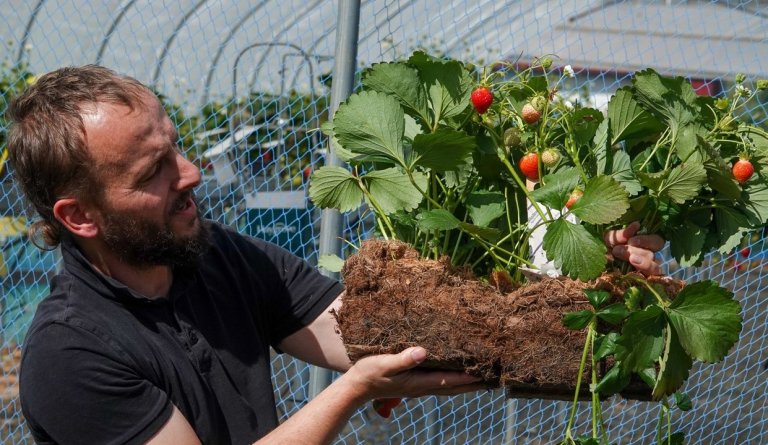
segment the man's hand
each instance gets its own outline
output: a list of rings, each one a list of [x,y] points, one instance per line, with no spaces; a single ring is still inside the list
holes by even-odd
[[[422,347],[412,347],[398,354],[386,354],[367,357],[360,360],[343,376],[358,393],[361,402],[379,398],[416,397],[427,395],[454,395],[487,388],[486,384],[482,383],[481,379],[460,371],[443,371],[419,369],[413,369],[425,360],[428,352]]]
[[[614,258],[626,261],[633,265],[637,270],[646,275],[657,275],[661,273],[660,265],[656,260],[655,253],[662,249],[666,241],[658,235],[636,235],[640,227],[640,222],[633,222],[623,229],[609,231],[604,234],[604,240],[606,245],[611,249],[611,253]]]

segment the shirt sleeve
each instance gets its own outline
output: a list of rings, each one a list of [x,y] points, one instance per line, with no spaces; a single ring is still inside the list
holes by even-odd
[[[31,334],[24,345],[20,376],[20,395],[23,413],[37,443],[75,444],[89,443],[110,444],[141,444],[150,439],[169,419],[174,407],[166,394],[146,379],[140,377],[127,365],[130,361],[106,339],[85,327],[71,324],[52,323]]]
[[[339,294],[343,291],[343,287],[338,281],[323,275],[314,267],[302,259],[278,246],[258,240],[253,240],[259,243],[277,272],[276,281],[273,285],[277,291],[270,295],[267,302],[267,306],[270,310],[272,319],[270,323],[271,337],[271,344],[277,351],[277,345],[286,337],[308,325],[327,309]]]

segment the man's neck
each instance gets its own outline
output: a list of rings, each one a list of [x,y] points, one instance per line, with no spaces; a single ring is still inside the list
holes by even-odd
[[[80,247],[85,257],[95,270],[118,281],[134,291],[150,299],[164,298],[168,296],[173,278],[172,269],[168,266],[157,266],[139,267],[127,264],[110,252],[84,242]]]

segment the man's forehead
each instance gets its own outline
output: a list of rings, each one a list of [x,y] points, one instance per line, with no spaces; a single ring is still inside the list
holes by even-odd
[[[153,155],[149,153],[143,153],[135,151],[147,140],[157,138],[160,143],[170,131],[176,131],[159,103],[155,97],[153,102],[146,99],[132,107],[123,104],[103,102],[93,104],[83,105],[81,115],[85,131],[86,144],[94,157],[99,161],[118,168],[125,168],[128,161]]]

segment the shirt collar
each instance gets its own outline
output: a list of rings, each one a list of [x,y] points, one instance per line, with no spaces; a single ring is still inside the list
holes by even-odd
[[[71,237],[65,236],[61,243],[62,257],[65,271],[86,284],[103,296],[123,302],[136,302],[154,304],[161,304],[169,300],[173,300],[179,295],[193,287],[196,281],[196,272],[177,268],[173,270],[173,281],[169,294],[169,298],[149,298],[125,285],[121,282],[96,270]]]

